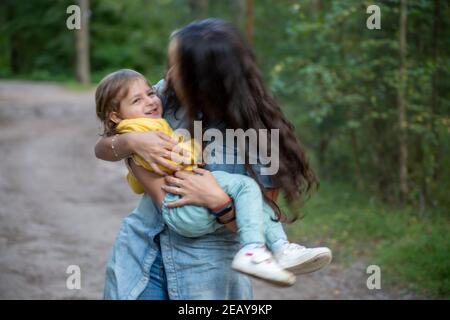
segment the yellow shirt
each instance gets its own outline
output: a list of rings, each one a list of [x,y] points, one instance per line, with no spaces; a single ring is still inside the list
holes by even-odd
[[[175,133],[165,119],[159,118],[138,118],[136,119],[127,119],[123,120],[117,125],[116,130],[119,133],[139,132],[158,131],[174,138],[179,141],[179,146],[188,152],[189,158],[187,159],[190,164],[181,164],[171,160],[168,160],[170,163],[184,170],[191,170],[196,167],[196,157],[198,146],[193,138],[187,141],[184,141],[184,136]],[[145,192],[144,188],[139,183],[129,168],[127,179],[129,185],[134,192],[140,194]],[[141,157],[139,155],[133,154],[132,158],[135,162],[137,164],[152,172],[154,171],[147,162]],[[169,174],[173,174],[173,172],[167,168],[160,165],[158,166],[161,170]]]

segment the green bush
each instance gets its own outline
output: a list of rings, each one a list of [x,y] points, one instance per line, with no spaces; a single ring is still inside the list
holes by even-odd
[[[344,184],[323,182],[320,191],[307,202],[304,208],[305,217],[300,221],[287,227],[288,232],[291,238],[313,245],[327,245],[334,251],[335,261],[346,264],[361,258],[381,267],[384,282],[390,286],[408,288],[417,293],[431,297],[450,298],[450,238],[448,234],[450,230],[450,221],[445,212],[434,212],[426,217],[420,217],[413,208],[401,209],[393,208],[382,204],[377,200],[355,190]]]

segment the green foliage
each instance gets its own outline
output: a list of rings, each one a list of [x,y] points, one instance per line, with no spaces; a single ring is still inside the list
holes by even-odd
[[[360,258],[365,259],[367,263],[379,265],[382,271],[382,280],[386,285],[396,287],[405,287],[426,296],[446,298],[450,298],[450,259],[448,253],[450,249],[450,239],[448,235],[450,228],[450,222],[447,216],[448,212],[436,213],[433,218],[419,216],[411,209],[396,209],[381,203],[367,194],[359,192],[345,184],[323,182],[320,192],[308,202],[303,210],[305,214],[303,219],[287,228],[291,238],[313,245],[327,245],[333,250],[335,262],[349,263]]]
[[[278,51],[283,53],[269,73],[273,90],[286,105],[286,111],[298,129],[299,136],[310,150],[314,150],[321,177],[349,181],[380,196],[384,200],[394,204],[399,202],[399,129],[397,105],[399,58],[399,5],[398,1],[388,1],[379,3],[382,13],[381,30],[368,30],[365,25],[368,14],[363,14],[370,2],[353,0],[322,2],[323,8],[319,11],[312,6],[312,1],[289,4],[290,16],[285,22],[286,35]],[[408,167],[410,192],[409,202],[424,211],[450,206],[446,185],[450,170],[448,163],[448,144],[450,139],[449,114],[450,71],[449,64],[449,22],[443,18],[450,10],[448,3],[441,3],[439,21],[434,12],[434,3],[430,1],[409,1],[407,70],[408,78],[406,93],[409,163]],[[438,21],[436,34],[434,36],[434,20]]]
[[[73,68],[73,62],[75,58],[73,35],[69,33],[65,25],[66,15],[66,8],[72,3],[68,1],[56,1],[48,0],[22,1],[4,0],[0,5],[0,22],[0,40],[1,46],[0,57],[0,76],[23,74],[29,75],[42,74],[45,78],[49,75],[56,76],[66,73]]]
[[[163,77],[165,69],[167,48],[170,33],[181,25],[187,22],[187,8],[180,5],[179,10],[173,10],[179,1],[162,0],[158,1],[117,1],[107,0],[105,1],[94,1],[91,5],[92,14],[91,19],[91,35],[92,49],[91,62],[96,78],[100,78],[107,73],[120,68],[130,68],[138,70],[148,76],[153,83]]]
[[[376,255],[380,260],[380,264],[386,266],[385,270],[385,279],[390,283],[395,283],[395,279],[401,279],[404,283],[408,283],[410,288],[416,291],[425,293],[433,296],[450,298],[450,261],[448,254],[450,247],[450,240],[448,236],[449,227],[449,222],[441,219],[435,220],[421,220],[413,218],[409,220],[409,225],[405,227],[399,238],[383,241],[377,249]]]

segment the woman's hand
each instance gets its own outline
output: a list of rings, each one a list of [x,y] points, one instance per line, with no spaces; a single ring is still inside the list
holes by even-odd
[[[167,175],[157,165],[163,166],[172,171],[176,171],[180,168],[167,160],[172,160],[176,162],[181,162],[185,159],[179,155],[183,152],[178,148],[176,152],[172,150],[178,143],[176,140],[160,132],[154,131],[149,132],[134,132],[117,135],[116,137],[104,137],[99,140],[95,147],[95,154],[100,159],[108,161],[117,161],[129,157],[132,153],[137,154],[143,158],[150,165],[154,172],[160,175]],[[114,144],[114,151],[111,145]]]
[[[178,153],[171,151],[178,143],[176,140],[163,133],[155,131],[149,132],[132,132],[133,136],[129,138],[129,145],[132,152],[140,156],[150,165],[154,172],[162,176],[168,175],[157,166],[160,165],[172,171],[178,171],[180,168],[167,160],[172,160],[178,162],[182,162],[182,158]]]
[[[182,206],[188,204],[196,205],[206,207],[212,209],[220,207],[228,201],[229,197],[221,188],[212,174],[208,171],[203,169],[198,168],[193,170],[193,172],[185,171],[179,171],[174,174],[174,176],[166,176],[165,180],[168,185],[161,186],[163,190],[171,193],[181,195],[181,199],[168,203],[167,206],[171,208]]]
[[[167,207],[172,208],[190,204],[201,206],[211,209],[223,207],[229,199],[229,197],[221,188],[218,184],[214,176],[209,171],[198,168],[193,170],[193,172],[185,171],[179,171],[174,174],[174,177],[170,176],[166,176],[164,181],[171,186],[166,185],[161,187],[164,191],[181,195],[181,199],[168,203],[167,202]],[[225,224],[226,228],[232,232],[237,232],[237,228],[236,221],[234,220]],[[229,221],[235,214],[234,209],[218,219],[222,221]]]

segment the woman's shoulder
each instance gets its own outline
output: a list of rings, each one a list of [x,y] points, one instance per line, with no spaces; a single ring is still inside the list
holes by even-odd
[[[165,113],[170,109],[173,107],[169,105],[168,97],[166,93],[166,83],[165,79],[160,79],[154,86],[153,84],[153,88],[156,92],[156,93],[161,100],[163,107],[163,112]]]
[[[154,86],[153,84],[153,88],[156,92],[158,96],[164,95],[163,94],[163,90],[165,86],[166,81],[163,79],[159,80]]]

